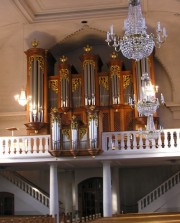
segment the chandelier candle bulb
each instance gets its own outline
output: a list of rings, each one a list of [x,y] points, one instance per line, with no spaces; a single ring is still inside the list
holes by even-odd
[[[160,32],[162,31],[161,28],[160,22],[158,20],[157,25],[157,31]]]
[[[111,35],[115,34],[113,32],[113,25],[111,25],[110,30]]]
[[[161,102],[162,104],[166,101],[164,101],[164,97],[162,93],[161,94]]]
[[[163,27],[163,37],[166,38],[167,36],[166,29],[167,28]]]

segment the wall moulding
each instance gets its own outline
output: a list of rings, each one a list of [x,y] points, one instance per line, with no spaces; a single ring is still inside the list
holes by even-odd
[[[10,120],[8,121],[13,120],[11,121],[16,120],[22,121],[20,120],[26,120],[26,111],[22,112],[4,112],[0,113],[0,121],[3,121]]]
[[[173,118],[177,120],[180,119],[180,103],[168,102],[166,102],[166,107],[170,109],[170,110],[173,114]]]

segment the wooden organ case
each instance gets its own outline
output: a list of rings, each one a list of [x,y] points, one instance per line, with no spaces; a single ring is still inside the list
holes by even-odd
[[[27,56],[27,67],[28,71],[27,82],[27,95],[33,97],[27,108],[27,117],[28,123],[25,124],[29,134],[45,134],[50,133],[52,142],[50,153],[55,157],[64,156],[94,156],[102,153],[101,144],[101,133],[109,131],[128,131],[136,129],[139,119],[137,112],[128,103],[129,97],[138,96],[140,85],[137,77],[137,73],[142,71],[142,67],[138,68],[137,64],[132,64],[132,71],[123,70],[123,62],[118,57],[117,53],[113,52],[110,57],[107,67],[107,71],[102,71],[102,62],[100,57],[93,53],[92,47],[88,45],[84,48],[84,53],[80,56],[81,70],[78,74],[69,64],[67,57],[63,56],[59,59],[58,74],[54,74],[54,69],[55,61],[48,51],[37,47],[39,45],[34,40],[33,47],[25,52]]]
[[[46,50],[41,48],[38,48],[38,41],[34,40],[32,43],[32,48],[28,49],[25,53],[27,56],[27,95],[31,97],[31,101],[27,105],[27,119],[28,123],[24,124],[26,125],[28,134],[37,134],[37,133],[41,134],[45,134],[49,133],[49,128],[48,121],[49,123],[48,110],[48,97],[47,93],[48,75],[53,74],[54,72],[54,68],[55,60],[51,54]]]
[[[49,104],[51,112],[52,155],[56,156],[67,156],[72,155],[75,157],[78,155],[90,155],[94,156],[101,153],[101,133],[104,131],[118,131],[133,130],[133,125],[134,111],[128,104],[128,97],[133,95],[133,74],[129,71],[122,71],[122,62],[118,57],[116,53],[113,53],[108,64],[108,72],[101,72],[102,61],[99,56],[92,53],[92,47],[87,45],[84,49],[84,53],[80,56],[81,66],[81,74],[72,73],[70,65],[68,63],[68,59],[64,56],[60,57],[59,74],[54,76],[49,77]]]

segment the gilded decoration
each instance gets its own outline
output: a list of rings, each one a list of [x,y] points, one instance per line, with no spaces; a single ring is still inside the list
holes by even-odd
[[[72,78],[72,92],[74,92],[78,89],[81,84],[81,78]]]
[[[93,60],[84,60],[83,65],[84,69],[86,66],[86,65],[90,64],[91,65],[95,68],[95,61]]]
[[[60,62],[65,63],[67,61],[67,57],[63,55],[60,59]]]
[[[73,115],[72,117],[71,128],[74,129],[78,129],[78,123],[76,119],[76,116]]]
[[[60,81],[63,79],[65,79],[69,81],[69,70],[67,69],[61,69],[60,72]]]
[[[92,46],[86,45],[88,46],[84,47],[84,51],[88,53],[92,50]]]
[[[114,65],[110,67],[110,72],[111,78],[115,75],[117,75],[120,79],[120,74],[121,70],[119,65]]]
[[[57,95],[58,91],[58,80],[49,80],[49,88],[53,90],[51,91],[54,91]]]
[[[32,64],[34,60],[38,61],[39,66],[42,71],[44,71],[44,58],[42,56],[38,56],[34,55],[35,56],[30,56],[29,59],[29,70],[33,69],[32,68]]]
[[[92,120],[95,120],[96,126],[98,126],[98,118],[97,114],[89,114],[88,117],[89,124]]]
[[[106,90],[110,90],[109,89],[108,77],[106,76],[101,76],[103,77],[99,77],[99,84],[103,86]]]
[[[39,40],[38,42],[35,38],[31,43],[33,47],[34,48],[36,48],[39,44]]]
[[[51,108],[51,124],[52,126],[54,122],[57,122],[60,128],[61,126],[61,116],[59,112],[58,113],[57,108],[53,108],[52,110]]]
[[[111,54],[111,58],[114,59],[118,58],[118,53],[116,52],[114,52]]]
[[[66,136],[69,141],[71,138],[71,130],[69,129],[62,129],[62,134]]]
[[[81,140],[87,132],[87,129],[85,128],[80,128],[79,131],[79,139]]]
[[[131,81],[131,75],[123,75],[123,88],[125,89],[130,85]]]

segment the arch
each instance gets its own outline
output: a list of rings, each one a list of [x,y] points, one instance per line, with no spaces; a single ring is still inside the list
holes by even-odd
[[[78,184],[78,200],[79,214],[81,217],[85,217],[91,215],[93,215],[99,213],[103,214],[103,181],[102,177],[92,177],[94,178],[90,178],[83,181]]]
[[[7,192],[0,192],[0,215],[14,215],[14,194]]]

